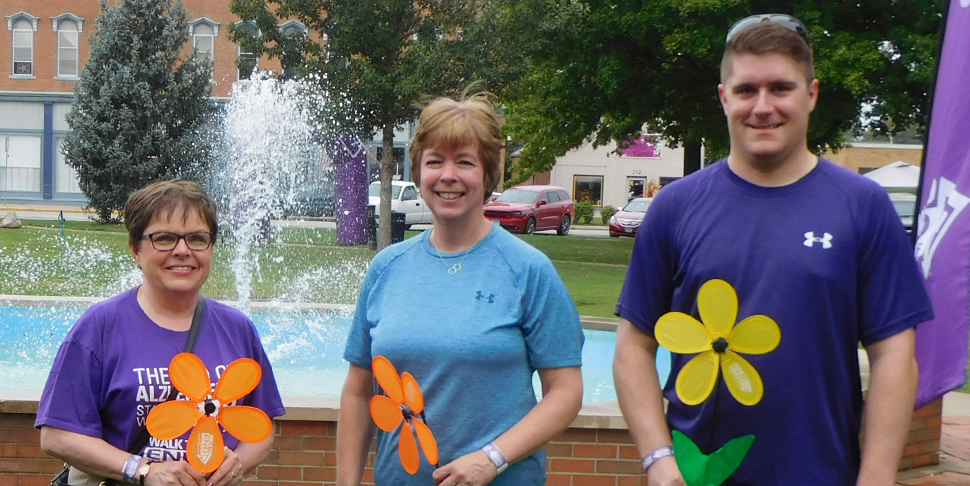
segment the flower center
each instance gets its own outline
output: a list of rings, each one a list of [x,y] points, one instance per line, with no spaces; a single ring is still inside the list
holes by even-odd
[[[216,405],[210,400],[206,400],[205,404],[204,405],[204,412],[206,416],[211,416],[217,409]]]
[[[719,337],[712,342],[712,346],[714,351],[718,353],[724,353],[728,348],[728,342],[724,337]]]
[[[405,404],[401,404],[401,408],[402,414],[405,420],[412,418],[415,414],[409,406]]]

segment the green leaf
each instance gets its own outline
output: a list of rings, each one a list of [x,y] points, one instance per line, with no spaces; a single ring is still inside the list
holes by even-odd
[[[739,466],[748,452],[755,439],[755,435],[748,435],[730,440],[722,447],[710,455],[703,454],[698,447],[689,437],[678,431],[673,431],[673,445],[678,466],[688,486],[720,486]]]

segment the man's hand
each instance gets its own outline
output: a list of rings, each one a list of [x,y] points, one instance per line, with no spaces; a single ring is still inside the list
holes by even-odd
[[[436,484],[440,486],[481,486],[489,484],[497,475],[497,471],[494,465],[483,451],[479,450],[465,455],[434,471],[433,478]]]

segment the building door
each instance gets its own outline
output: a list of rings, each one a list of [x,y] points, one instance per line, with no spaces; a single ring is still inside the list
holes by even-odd
[[[646,189],[647,177],[627,177],[627,201],[644,196]]]

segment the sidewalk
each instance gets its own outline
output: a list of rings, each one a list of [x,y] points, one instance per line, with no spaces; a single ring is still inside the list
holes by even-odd
[[[914,486],[970,486],[970,394],[953,392],[944,396],[942,422],[940,464],[904,471],[897,475],[897,485]]]

